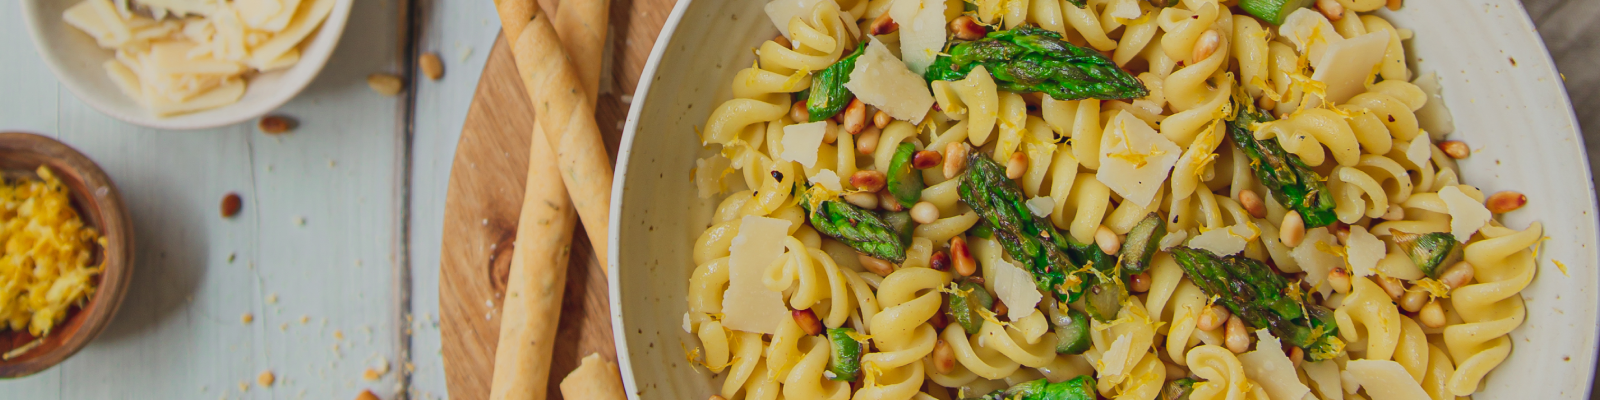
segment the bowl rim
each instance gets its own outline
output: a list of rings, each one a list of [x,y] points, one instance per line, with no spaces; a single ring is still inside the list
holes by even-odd
[[[84,80],[72,78],[64,65],[65,60],[59,50],[47,45],[43,38],[45,25],[36,19],[38,4],[43,1],[68,1],[64,0],[21,0],[24,24],[36,51],[61,84],[67,87],[74,96],[99,112],[125,122],[149,128],[181,130],[197,130],[230,125],[258,117],[278,108],[296,96],[318,76],[336,50],[345,28],[355,0],[336,0],[331,12],[317,29],[315,35],[303,39],[301,47],[308,41],[320,40],[325,35],[330,35],[331,44],[326,51],[303,55],[295,65],[310,63],[314,65],[304,79],[284,81],[279,90],[269,92],[264,96],[265,100],[246,106],[238,102],[217,108],[170,117],[158,117],[145,112],[131,114],[118,111],[105,99],[90,95],[88,85]],[[206,119],[184,118],[210,111],[235,109]]]
[[[629,110],[620,141],[612,193],[609,225],[607,278],[608,282],[614,344],[617,350],[617,362],[627,395],[631,399],[640,399],[640,394],[635,376],[622,309],[623,300],[620,291],[621,260],[622,204],[633,147],[638,133],[639,118],[648,100],[649,91],[659,72],[659,65],[687,10],[696,0],[679,0],[667,18],[641,73],[638,86],[633,94],[634,101]],[[1549,76],[1559,76],[1553,57],[1527,11],[1520,1],[1502,1],[1513,7],[1516,22],[1534,36],[1539,56],[1545,62],[1539,72]],[[1577,367],[1587,379],[1582,399],[1596,393],[1595,382],[1596,361],[1600,359],[1600,325],[1589,328],[1591,334],[1587,336],[1588,350],[1578,352],[1587,356]],[[1559,103],[1565,106],[1563,111],[1557,111],[1558,115],[1563,115],[1580,146],[1575,156],[1587,166],[1590,162],[1588,153],[1581,150],[1584,137],[1569,93],[1560,81],[1546,81],[1541,84],[1550,85],[1560,94]],[[1590,210],[1600,210],[1600,193],[1596,193],[1592,169],[1583,169],[1581,173],[1589,193],[1587,204]],[[1591,247],[1587,252],[1600,260],[1600,247]],[[1587,224],[1596,227],[1595,220]]]
[[[107,241],[102,248],[103,271],[100,275],[100,283],[88,303],[77,312],[88,312],[81,326],[68,337],[62,339],[61,345],[19,362],[0,361],[0,378],[13,378],[27,376],[43,371],[63,362],[85,347],[102,333],[113,321],[126,295],[134,268],[135,251],[131,216],[114,182],[97,163],[71,146],[47,136],[22,132],[0,131],[0,149],[34,153],[71,168],[70,174],[80,176],[85,185],[99,185],[94,193],[75,193],[85,201],[99,205],[95,227]],[[25,146],[9,146],[4,143],[23,143]],[[21,138],[13,142],[8,139]]]

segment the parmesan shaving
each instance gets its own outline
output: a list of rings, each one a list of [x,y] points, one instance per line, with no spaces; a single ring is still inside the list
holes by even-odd
[[[1362,359],[1349,361],[1346,365],[1346,372],[1363,387],[1372,400],[1426,400],[1431,399],[1426,392],[1398,362],[1387,360],[1370,360]]]
[[[1258,329],[1256,333],[1258,340],[1255,350],[1238,356],[1247,377],[1265,390],[1271,399],[1289,399],[1293,400],[1312,399],[1309,388],[1299,381],[1292,361],[1284,354],[1279,339],[1273,336],[1265,329]]]
[[[1433,145],[1427,137],[1418,135],[1410,144],[1405,147],[1405,158],[1416,166],[1424,166],[1431,162],[1431,158]]]
[[[1307,99],[1306,107],[1317,107],[1324,101],[1333,104],[1341,104],[1352,97],[1366,91],[1366,85],[1376,66],[1381,62],[1389,44],[1389,35],[1385,32],[1375,32],[1336,42],[1327,46],[1325,54],[1317,64],[1311,79],[1325,84],[1325,98],[1312,97]]]
[[[1102,139],[1100,154],[1100,167],[1096,174],[1097,179],[1126,200],[1141,207],[1148,208],[1163,185],[1180,155],[1181,149],[1173,142],[1130,113],[1123,111],[1111,120]]]
[[[745,215],[741,221],[738,233],[731,242],[729,265],[729,285],[724,295],[723,306],[723,326],[729,329],[757,333],[776,334],[779,326],[789,314],[781,293],[767,289],[762,280],[765,269],[782,254],[782,244],[791,223],[787,220]]]
[[[1054,208],[1054,200],[1048,196],[1039,196],[1028,200],[1024,203],[1032,215],[1042,218],[1050,216]]]
[[[841,182],[841,178],[833,171],[829,169],[823,169],[808,179],[813,183],[821,186],[833,192],[843,192],[843,188]]]
[[[1037,312],[1036,305],[1043,298],[1033,281],[1032,275],[1028,272],[1003,259],[999,259],[992,268],[985,272],[990,274],[996,295],[1008,307],[1007,318],[1013,321],[1019,321]]]
[[[1226,256],[1236,254],[1244,250],[1249,241],[1259,235],[1245,223],[1240,223],[1226,228],[1210,230],[1197,235],[1187,243],[1189,247],[1206,250],[1221,256]]]
[[[923,74],[934,61],[938,52],[944,48],[946,36],[946,23],[944,15],[946,4],[944,0],[902,0],[894,2],[889,10],[890,17],[899,24],[900,50],[906,65],[912,72]]]
[[[927,83],[921,75],[910,70],[905,63],[895,57],[883,43],[874,37],[863,54],[857,60],[855,67],[851,72],[849,81],[844,86],[865,103],[876,107],[895,119],[920,124],[935,102]]]
[[[784,150],[777,156],[782,160],[798,162],[808,168],[813,167],[816,163],[827,127],[827,120],[802,124],[783,126],[784,136],[781,141]]]
[[[1378,262],[1386,257],[1387,245],[1360,225],[1351,225],[1345,253],[1347,262],[1350,267],[1354,276],[1361,277],[1373,275]]]
[[[1451,217],[1451,232],[1459,242],[1465,243],[1480,229],[1488,223],[1493,216],[1482,203],[1462,191],[1459,186],[1448,186],[1439,190],[1438,194],[1441,200],[1446,204],[1448,213]]]
[[[1326,227],[1320,227],[1308,231],[1301,244],[1290,251],[1290,255],[1306,273],[1305,281],[1318,289],[1325,295],[1331,290],[1331,286],[1323,284],[1332,269],[1346,267],[1345,258],[1341,247],[1337,246],[1337,239],[1329,233]]]

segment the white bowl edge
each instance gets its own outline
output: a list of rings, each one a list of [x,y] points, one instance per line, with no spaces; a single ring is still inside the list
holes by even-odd
[[[320,72],[335,51],[353,7],[354,0],[337,0],[329,15],[308,40],[300,45],[303,57],[288,69],[258,75],[250,79],[245,93],[238,102],[227,106],[169,117],[157,117],[129,98],[107,77],[99,64],[111,58],[111,51],[100,49],[91,38],[62,21],[58,9],[40,6],[42,2],[71,3],[75,0],[21,0],[27,30],[38,53],[60,82],[79,99],[102,113],[132,124],[158,129],[195,130],[234,124],[261,116],[283,105],[303,90]],[[68,59],[68,51],[91,60]],[[65,46],[52,46],[46,41],[69,41]],[[90,63],[74,67],[68,64],[75,61]],[[88,49],[93,49],[99,53],[90,53]],[[47,24],[38,19],[49,19]],[[56,35],[49,40],[45,35]]]
[[[1445,98],[1458,124],[1453,136],[1474,145],[1475,155],[1461,162],[1465,182],[1492,192],[1517,189],[1529,195],[1530,206],[1501,218],[1510,228],[1522,228],[1532,221],[1542,221],[1550,240],[1543,245],[1536,279],[1521,295],[1527,302],[1528,320],[1510,335],[1514,343],[1511,356],[1486,378],[1487,386],[1475,398],[1587,398],[1593,377],[1600,279],[1594,270],[1600,255],[1596,250],[1596,199],[1575,116],[1549,55],[1522,6],[1511,0],[1476,0],[1465,2],[1412,2],[1399,12],[1384,12],[1400,28],[1421,28],[1410,42],[1418,73],[1440,72]],[[777,32],[760,12],[728,13],[732,9],[759,10],[760,5],[732,5],[726,0],[684,0],[675,7],[649,58],[624,130],[612,205],[609,267],[613,326],[620,366],[631,398],[703,398],[714,392],[714,375],[687,366],[679,344],[693,349],[698,341],[680,328],[688,274],[694,267],[688,253],[716,202],[695,198],[687,175],[695,157],[704,155],[690,134],[713,108],[729,97],[731,76],[750,61],[750,52],[711,53],[707,48],[749,49]],[[1550,261],[1559,259],[1571,267],[1565,277]],[[693,58],[695,69],[672,64]],[[758,23],[758,29],[730,29]],[[685,22],[697,29],[677,30]],[[658,171],[658,178],[643,176]]]

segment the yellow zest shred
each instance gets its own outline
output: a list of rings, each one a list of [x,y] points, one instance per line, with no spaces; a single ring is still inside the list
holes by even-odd
[[[1424,278],[1415,282],[1411,288],[1406,289],[1406,291],[1423,291],[1429,294],[1431,298],[1449,298],[1451,288],[1438,280],[1431,278]]]
[[[1567,268],[1565,264],[1558,260],[1552,259],[1552,263],[1554,263],[1563,274],[1565,276],[1570,276]]]
[[[1135,169],[1141,168],[1148,164],[1148,158],[1155,157],[1165,154],[1165,151],[1158,149],[1153,143],[1150,147],[1149,153],[1135,153],[1131,147],[1122,152],[1112,153],[1108,153],[1107,155],[1114,158],[1121,159],[1133,165]]]
[[[8,328],[14,331],[26,330],[35,337],[43,337],[65,318],[69,308],[86,303],[95,290],[94,277],[102,272],[104,265],[92,265],[96,245],[105,246],[106,241],[95,228],[86,225],[72,206],[68,189],[49,168],[41,167],[36,170],[39,180],[0,181],[0,321],[5,323],[0,329]]]
[[[805,78],[809,77],[811,72],[808,67],[803,67],[789,77],[782,86],[782,89],[786,91],[791,90]]]

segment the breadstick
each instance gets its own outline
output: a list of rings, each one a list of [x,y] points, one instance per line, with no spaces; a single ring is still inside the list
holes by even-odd
[[[620,375],[616,365],[608,360],[604,360],[597,354],[591,354],[582,359],[581,365],[561,381],[560,386],[563,397],[567,399],[612,400],[625,400],[626,396],[623,391]]]
[[[556,324],[545,322],[559,320],[573,231],[577,221],[548,140],[542,128],[536,125],[532,139],[524,199],[512,258],[491,386],[491,399],[543,399],[547,390],[552,347],[556,331]],[[575,25],[565,21],[576,21],[578,25],[603,24],[608,2],[594,2],[601,5],[579,5],[580,1],[574,1],[557,13],[562,25]],[[566,46],[600,48],[603,43],[604,30],[562,30]],[[585,70],[595,72],[584,77],[590,100],[594,99],[599,75],[600,57],[575,59]],[[515,5],[519,1],[506,1],[496,6]],[[516,9],[510,13],[502,12],[502,16],[515,15]]]
[[[526,4],[504,7],[515,13],[509,16],[502,14],[503,29],[512,40],[511,45],[519,73],[534,102],[538,123],[544,129],[561,171],[560,176],[567,186],[574,206],[583,222],[594,249],[603,266],[607,263],[607,234],[609,230],[609,207],[613,171],[601,134],[595,121],[593,104],[583,92],[576,70],[569,62],[549,17],[530,2],[523,0]],[[531,18],[522,24],[516,37],[510,36],[518,28],[516,18],[526,10],[532,10]],[[502,0],[501,5],[513,0]]]

